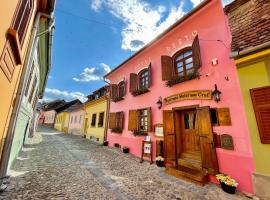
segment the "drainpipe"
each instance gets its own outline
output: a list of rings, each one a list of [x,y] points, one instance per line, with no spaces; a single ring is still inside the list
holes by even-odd
[[[108,97],[107,95],[108,100],[107,98],[107,105],[106,120],[104,132],[104,141],[108,140],[107,139],[107,134],[108,128],[109,118],[110,104],[110,96]],[[110,85],[110,84],[103,76],[103,81],[108,84]]]
[[[21,104],[22,102],[27,80],[30,74],[30,71],[33,60],[35,49],[37,48],[38,40],[39,42],[38,29],[39,25],[40,17],[45,17],[51,20],[53,20],[53,13],[50,15],[44,13],[38,12],[35,18],[35,21],[32,30],[29,46],[26,57],[26,62],[22,70],[20,81],[18,86],[17,93],[15,98],[14,107],[12,111],[10,121],[7,132],[6,140],[4,144],[0,166],[0,177],[2,177],[6,176],[9,161],[12,144],[14,136],[15,129]],[[0,184],[2,187],[3,181],[4,180],[0,180]]]

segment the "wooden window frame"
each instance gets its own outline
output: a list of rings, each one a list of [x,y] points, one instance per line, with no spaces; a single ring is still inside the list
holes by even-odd
[[[91,127],[95,127],[96,125],[96,123],[97,113],[93,113],[92,116],[91,121],[91,125],[90,123]],[[95,117],[94,118],[94,116],[95,116]]]
[[[150,84],[149,85],[150,78],[149,74],[150,76],[149,69],[147,68],[145,68],[141,70],[138,74],[138,78],[137,82],[138,86],[137,84],[138,89],[145,89],[149,88]],[[142,81],[144,81],[144,85],[145,84],[143,87]],[[146,74],[147,72],[147,75],[144,76],[144,74]],[[145,83],[147,80],[147,84]]]
[[[142,132],[148,132],[148,128],[149,124],[148,120],[149,116],[150,112],[149,114],[148,108],[144,108],[142,109],[138,109],[137,112],[138,113],[137,116],[138,120],[137,120],[138,122],[137,127],[138,125],[138,130]],[[145,111],[148,113],[146,115],[142,115],[142,112]],[[141,124],[142,120],[142,116],[144,120],[143,119],[144,124]],[[144,128],[146,127],[146,129],[141,129],[141,126],[145,127]],[[145,126],[145,122],[147,122],[146,124]]]
[[[125,96],[126,90],[126,85],[125,81],[120,81],[122,82],[119,82],[117,86],[118,88],[118,98],[123,98]],[[122,88],[122,92],[121,90]]]
[[[99,113],[98,122],[98,127],[103,127],[104,125],[105,112],[101,112]],[[102,115],[102,120],[101,118]]]

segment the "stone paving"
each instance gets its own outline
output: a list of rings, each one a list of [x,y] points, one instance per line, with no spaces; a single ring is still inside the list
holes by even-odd
[[[129,154],[124,154],[118,149],[98,145],[93,143],[86,139],[76,136],[58,133],[48,129],[42,129],[23,149],[19,156],[13,165],[11,171],[12,175],[8,189],[0,195],[0,199],[60,199],[70,199],[74,200],[91,199],[95,200],[104,199],[108,200],[112,199],[127,200],[147,199],[152,200],[167,199],[172,200],[197,199],[201,200],[205,199],[222,200],[235,199],[249,199],[239,192],[233,196],[225,193],[218,187],[213,184],[209,184],[203,187],[197,186],[191,183],[175,178],[164,173],[164,168],[159,168],[146,162],[139,164],[139,158],[133,156]]]

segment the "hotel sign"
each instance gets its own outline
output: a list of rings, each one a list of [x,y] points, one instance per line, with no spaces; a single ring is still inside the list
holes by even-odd
[[[164,98],[164,100],[163,100],[165,105],[180,101],[187,100],[211,100],[212,98],[212,91],[210,90],[196,90],[194,91],[188,91],[177,94]]]

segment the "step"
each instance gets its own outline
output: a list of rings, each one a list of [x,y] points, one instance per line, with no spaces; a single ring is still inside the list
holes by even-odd
[[[178,165],[179,165],[192,168],[195,169],[201,170],[202,169],[202,165],[200,160],[191,159],[185,158],[179,158],[178,161]]]
[[[179,166],[177,167],[170,167],[166,168],[166,173],[168,174],[185,180],[202,186],[209,182],[209,178],[208,176],[205,172],[187,167],[185,166]]]

